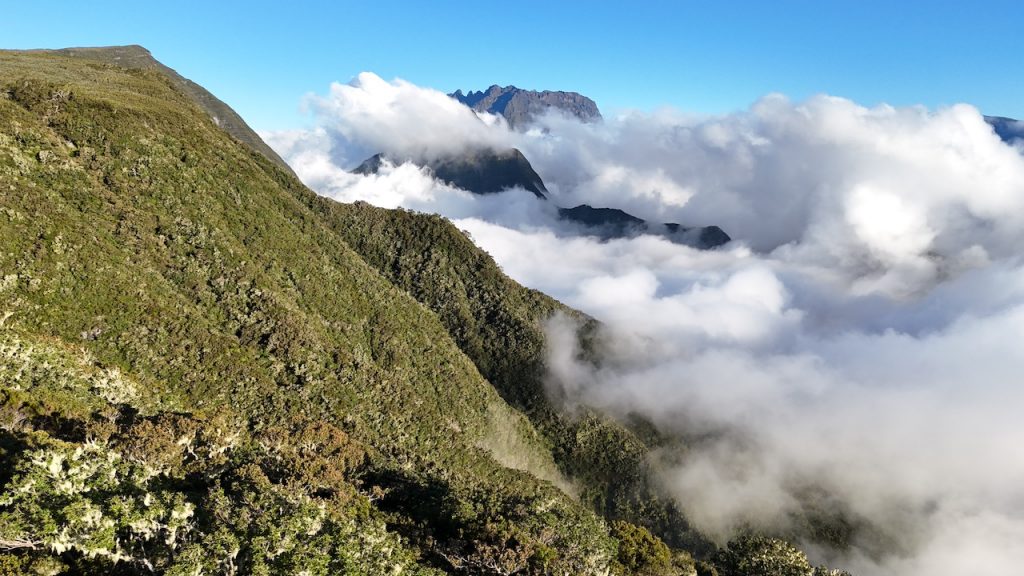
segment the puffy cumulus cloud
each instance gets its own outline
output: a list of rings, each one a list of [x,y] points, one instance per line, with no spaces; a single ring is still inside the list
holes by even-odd
[[[478,114],[441,92],[419,87],[403,80],[386,81],[371,73],[363,72],[348,84],[334,83],[326,96],[312,95],[307,98],[307,105],[320,121],[319,125],[350,148],[363,154],[360,158],[342,157],[356,162],[377,152],[383,152],[398,158],[429,158],[461,152],[468,147],[491,146],[504,146],[509,140],[510,133],[503,119],[489,114]]]
[[[929,289],[947,277],[1014,253],[1024,238],[1024,166],[1020,152],[1002,142],[976,109],[963,104],[935,111],[923,108],[863,107],[842,98],[819,96],[797,104],[780,95],[768,95],[743,112],[712,118],[690,116],[666,109],[653,114],[627,113],[599,123],[583,123],[554,112],[542,117],[526,132],[511,131],[500,117],[476,113],[438,91],[364,73],[348,84],[333,84],[326,95],[308,97],[318,127],[304,134],[278,133],[265,135],[307,181],[323,191],[327,176],[337,179],[333,192],[358,185],[341,173],[378,151],[399,159],[434,157],[473,148],[521,148],[548,185],[554,203],[566,207],[584,203],[622,209],[649,220],[678,222],[687,225],[717,225],[759,253],[772,253],[799,266],[809,265],[864,294],[877,293],[904,298]]]
[[[385,208],[403,208],[446,215],[451,218],[480,217],[512,227],[535,230],[542,227],[565,228],[558,220],[557,206],[539,199],[533,194],[518,189],[482,196],[469,193],[436,180],[429,171],[410,162],[395,162],[385,159],[375,174],[365,176],[353,173],[343,167],[347,163],[336,160],[350,153],[351,148],[339,147],[326,130],[318,128],[310,131],[278,132],[261,135],[285,158],[307,186],[321,194],[341,202],[363,201]]]
[[[540,120],[545,125],[521,146],[560,201],[620,207],[645,218],[701,225],[715,224],[761,253],[780,251],[803,263],[812,262],[835,273],[840,282],[854,282],[859,291],[905,296],[935,284],[941,277],[1016,251],[1024,222],[1024,162],[1018,152],[1001,141],[976,109],[963,104],[934,112],[923,108],[862,107],[844,99],[820,96],[798,104],[772,94],[744,112],[717,118],[690,118],[676,114],[629,114],[598,125],[574,123],[557,115]]]
[[[787,299],[778,290],[763,263],[731,263],[719,282],[695,279],[692,288],[661,294],[649,274],[671,276],[673,271],[656,269],[626,274],[617,286],[626,315],[610,301],[592,299],[586,281],[576,288],[565,286],[559,295],[604,320],[608,328],[600,369],[579,361],[570,327],[557,320],[552,323],[551,383],[573,400],[620,414],[644,413],[663,429],[692,439],[682,463],[662,472],[661,479],[696,524],[723,542],[743,526],[785,530],[821,489],[847,518],[867,526],[847,552],[818,549],[818,558],[856,569],[858,574],[1008,574],[1018,570],[1024,557],[1024,543],[1012,538],[1024,529],[1024,461],[1013,456],[1024,441],[1024,427],[1018,414],[1024,395],[1018,379],[1024,368],[1024,297],[1019,290],[1024,272],[995,274],[988,282],[1008,280],[1018,287],[1012,304],[983,313],[969,306],[942,328],[915,333],[890,328],[878,332],[860,326],[857,317],[844,322],[842,329],[823,333],[804,321],[805,307],[814,306],[793,285]],[[913,317],[953,300],[936,294],[903,309],[861,302],[860,313],[890,316],[892,325],[913,324]],[[695,286],[702,286],[727,313],[712,308],[700,322],[689,324]],[[730,314],[762,332],[729,329]],[[609,272],[595,267],[589,276],[603,282]],[[759,286],[766,299],[748,296],[747,287]],[[971,281],[951,289],[971,290]]]
[[[1017,574],[1024,563],[1024,461],[1016,456],[1024,442],[1024,386],[1024,268],[1018,248],[1024,244],[1024,160],[1019,150],[1001,142],[976,109],[962,104],[942,109],[872,107],[825,95],[796,103],[774,94],[735,114],[707,119],[667,109],[650,114],[630,113],[589,125],[551,113],[524,132],[513,132],[493,117],[483,119],[435,91],[365,75],[312,101],[318,128],[266,136],[314,190],[343,201],[360,200],[446,214],[488,251],[510,276],[603,320],[600,368],[579,361],[573,324],[557,317],[549,323],[550,386],[569,402],[595,405],[616,414],[643,413],[663,430],[690,438],[688,449],[659,478],[701,528],[724,541],[740,526],[784,527],[798,524],[810,497],[863,528],[846,551],[811,547],[815,554],[865,575]],[[355,176],[345,171],[379,150],[408,157],[480,146],[519,147],[543,177],[556,204],[617,207],[651,220],[721,225],[736,241],[717,251],[699,251],[650,236],[601,242],[560,227],[552,204],[518,190],[479,198],[445,185],[411,164],[386,164],[377,176]]]

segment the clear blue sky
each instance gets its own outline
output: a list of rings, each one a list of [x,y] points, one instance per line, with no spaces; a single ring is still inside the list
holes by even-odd
[[[142,44],[163,62],[201,84],[235,108],[257,129],[281,129],[306,124],[298,108],[304,93],[325,92],[331,81],[347,81],[361,71],[372,71],[388,79],[398,77],[443,90],[486,88],[489,84],[514,84],[523,88],[576,90],[595,99],[605,112],[625,108],[653,109],[664,104],[699,113],[719,113],[744,108],[766,92],[782,92],[798,100],[819,92],[848,97],[862,103],[921,104],[934,106],[968,101],[990,114],[1024,117],[1024,1],[882,0],[707,0],[592,2],[509,0],[502,2],[411,1],[247,2],[209,0],[205,2],[9,1],[0,1],[0,48],[26,48]]]

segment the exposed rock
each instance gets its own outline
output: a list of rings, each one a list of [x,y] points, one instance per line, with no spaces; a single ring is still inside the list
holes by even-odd
[[[731,241],[731,237],[717,226],[697,227],[684,227],[677,223],[669,223],[661,224],[648,222],[618,209],[608,208],[595,208],[584,204],[573,208],[559,208],[559,216],[564,220],[579,224],[585,228],[585,232],[607,240],[646,234],[662,236],[674,242],[702,249],[715,248]]]
[[[486,194],[499,192],[513,188],[521,188],[530,192],[540,198],[545,198],[547,191],[540,176],[536,173],[526,158],[517,148],[500,151],[488,149],[426,161],[411,160],[416,164],[430,168],[437,178],[453,186],[478,194]],[[376,154],[359,165],[352,172],[365,175],[378,172],[383,161],[390,159],[382,154]]]
[[[1008,144],[1013,145],[1024,142],[1024,122],[1012,118],[992,116],[984,116],[985,120],[992,126],[994,131],[1002,140]]]
[[[366,175],[377,174],[387,158],[386,154],[378,153],[366,159],[350,172],[354,174]]]
[[[522,127],[533,121],[535,117],[553,108],[563,111],[584,121],[601,120],[601,115],[595,102],[589,98],[574,92],[552,91],[537,91],[523,90],[513,86],[500,87],[494,84],[485,92],[471,92],[464,94],[460,89],[449,95],[478,112],[486,112],[503,115],[513,129]]]

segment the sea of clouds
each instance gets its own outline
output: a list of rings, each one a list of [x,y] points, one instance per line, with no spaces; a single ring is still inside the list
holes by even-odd
[[[575,401],[623,414],[639,412],[663,428],[692,437],[688,452],[659,478],[698,526],[722,542],[742,526],[783,528],[800,516],[810,486],[823,489],[831,506],[873,529],[849,552],[812,548],[812,553],[861,575],[1009,575],[1024,571],[1024,188],[1024,153],[1000,140],[977,109],[964,104],[940,109],[861,106],[841,98],[820,95],[798,103],[770,94],[742,112],[705,118],[670,109],[624,113],[589,124],[551,112],[525,131],[511,131],[500,117],[475,113],[440,92],[366,73],[307,100],[316,125],[310,129],[262,134],[311,188],[334,199],[442,213],[467,232],[514,279],[588,313],[605,323],[601,369],[578,361],[570,322],[559,317],[549,321],[551,384]],[[484,146],[521,149],[548,186],[550,202],[520,190],[478,197],[444,184],[410,163],[387,163],[377,175],[361,176],[346,172],[379,151],[393,158],[429,158]],[[715,251],[700,251],[653,236],[607,241],[581,235],[558,221],[556,207],[582,204],[618,208],[652,221],[721,226],[735,241]]]

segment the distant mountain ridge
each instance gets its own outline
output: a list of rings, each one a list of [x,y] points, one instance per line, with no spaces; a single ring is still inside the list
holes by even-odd
[[[538,116],[553,108],[563,111],[584,121],[594,121],[602,118],[596,103],[591,99],[576,92],[524,90],[511,85],[503,87],[494,84],[484,92],[472,91],[464,94],[460,89],[448,95],[478,112],[486,112],[503,116],[512,128],[520,128],[530,123]]]
[[[459,155],[451,155],[431,160],[404,159],[419,166],[429,168],[438,179],[458,188],[477,194],[489,194],[520,187],[547,201],[547,188],[526,157],[516,148],[502,151],[488,149],[472,150]],[[673,242],[701,249],[715,248],[731,241],[731,237],[718,226],[685,227],[677,223],[651,223],[616,208],[596,208],[583,204],[572,208],[558,208],[559,219],[578,225],[585,234],[608,240],[647,234],[661,236]],[[380,153],[367,159],[351,171],[356,174],[367,175],[378,173],[385,161],[397,164],[402,162]]]
[[[709,226],[688,228],[676,223],[657,224],[649,222],[618,209],[610,208],[595,208],[585,204],[571,208],[559,208],[559,216],[564,220],[573,222],[584,226],[589,234],[595,235],[605,240],[627,237],[643,234],[662,236],[674,242],[703,249],[708,249],[723,245],[731,241],[731,237],[718,226]]]

